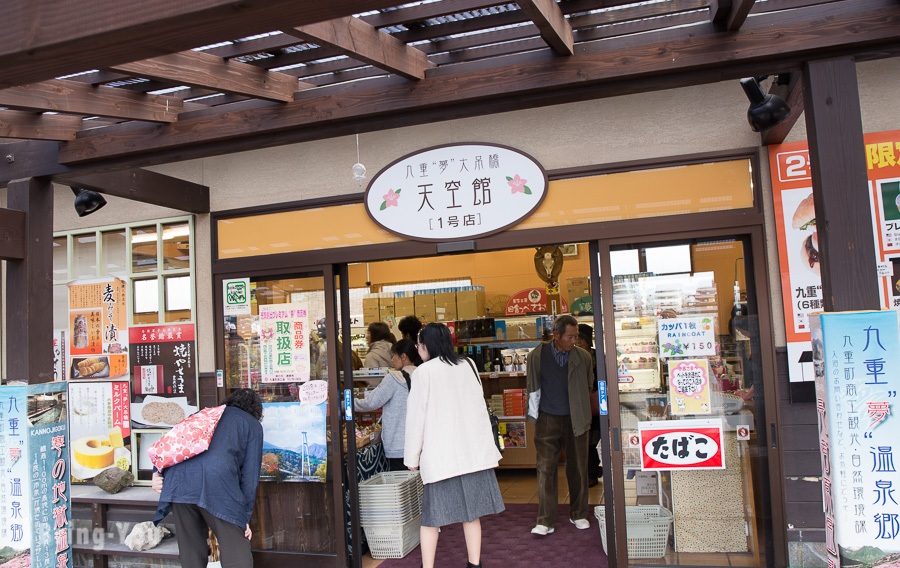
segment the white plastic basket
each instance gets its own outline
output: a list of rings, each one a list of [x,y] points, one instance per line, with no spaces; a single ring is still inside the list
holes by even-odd
[[[420,515],[416,515],[413,519],[401,524],[387,524],[363,525],[371,556],[374,559],[402,558],[420,544]]]
[[[628,558],[661,558],[665,555],[668,544],[668,538],[674,518],[673,514],[664,507],[656,505],[626,506],[626,521]],[[604,506],[596,506],[594,512],[598,521],[604,553],[607,551],[606,518]]]

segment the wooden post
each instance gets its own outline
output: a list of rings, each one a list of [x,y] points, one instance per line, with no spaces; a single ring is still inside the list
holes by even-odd
[[[8,261],[7,280],[7,376],[9,380],[23,380],[35,384],[53,381],[52,338],[53,320],[52,269],[53,190],[51,181],[44,178],[29,178],[8,183],[8,208],[25,212],[25,254],[23,260]]]
[[[880,300],[877,286],[875,250],[870,209],[864,143],[855,63],[849,58],[809,62],[804,66],[803,88],[804,104],[809,146],[825,311],[880,309]]]

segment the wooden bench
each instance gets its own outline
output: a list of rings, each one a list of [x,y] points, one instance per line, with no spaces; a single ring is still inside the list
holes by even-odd
[[[87,542],[81,542],[77,531],[73,531],[73,552],[85,554],[92,557],[94,568],[108,568],[108,556],[136,556],[148,558],[179,559],[178,545],[174,538],[168,538],[155,548],[144,551],[133,551],[124,544],[124,536],[114,530],[110,531],[107,526],[107,522],[141,522],[153,519],[158,503],[158,494],[149,487],[129,487],[116,494],[109,494],[98,487],[91,485],[72,485],[70,492],[72,519],[90,519],[92,532]],[[99,543],[94,541],[94,533],[103,535]]]

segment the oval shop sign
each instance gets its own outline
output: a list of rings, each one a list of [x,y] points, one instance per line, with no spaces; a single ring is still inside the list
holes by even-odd
[[[366,210],[375,223],[390,232],[408,239],[426,241],[449,241],[470,239],[499,232],[518,223],[529,216],[540,206],[547,192],[548,178],[542,166],[530,156],[520,151],[501,145],[481,143],[462,143],[432,147],[400,158],[377,173],[367,187],[365,198]]]

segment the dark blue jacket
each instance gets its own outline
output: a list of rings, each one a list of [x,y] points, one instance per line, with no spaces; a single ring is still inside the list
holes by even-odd
[[[167,468],[162,472],[164,479],[158,510],[153,522],[158,523],[168,514],[171,503],[193,504],[205,509],[218,518],[244,528],[251,518],[258,486],[263,444],[263,429],[259,421],[246,412],[235,407],[226,407],[217,425],[208,450],[183,462]]]

